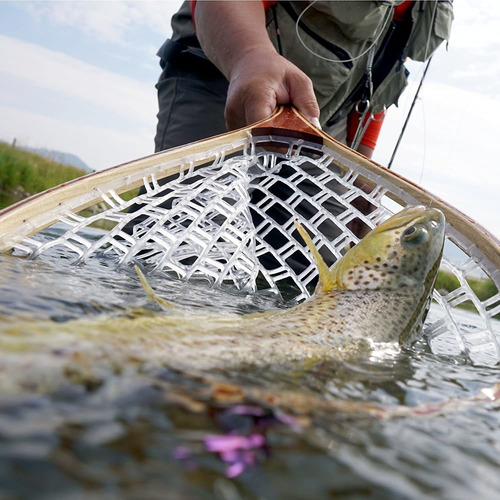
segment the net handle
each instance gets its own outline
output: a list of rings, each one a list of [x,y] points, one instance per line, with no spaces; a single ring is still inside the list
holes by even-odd
[[[305,141],[321,145],[324,145],[324,139],[329,137],[311,123],[297,110],[290,106],[280,106],[269,118],[254,125],[251,130],[252,137],[259,137],[264,136],[277,137],[281,136],[296,139],[301,139]]]

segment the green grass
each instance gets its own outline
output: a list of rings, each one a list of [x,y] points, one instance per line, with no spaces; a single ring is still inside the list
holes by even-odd
[[[31,195],[35,194],[73,179],[83,176],[89,172],[73,166],[59,163],[32,152],[22,150],[0,141],[0,209],[4,208]],[[100,211],[100,206],[98,204],[84,210],[80,214],[86,218]],[[109,230],[116,224],[105,221],[97,221],[91,226]],[[123,200],[129,200],[137,196],[139,189],[134,189],[121,194]]]
[[[448,293],[458,288],[461,285],[455,275],[439,270],[438,275],[436,281],[435,288],[438,290],[442,290],[448,292]]]
[[[19,149],[0,141],[0,209],[26,197],[80,176],[85,175],[87,171],[68,165],[64,165],[51,160],[37,154]]]
[[[467,281],[469,285],[479,299],[483,301],[495,295],[498,291],[493,281],[488,278],[469,278]],[[437,278],[435,288],[439,291],[448,293],[458,288],[460,284],[457,278],[452,274],[439,270]],[[456,306],[469,311],[478,312],[471,301],[466,301]],[[500,315],[496,315],[495,318],[500,320]]]

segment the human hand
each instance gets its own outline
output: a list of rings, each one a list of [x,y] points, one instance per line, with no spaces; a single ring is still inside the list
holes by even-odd
[[[234,67],[230,75],[230,81],[225,111],[226,124],[229,130],[246,126],[250,124],[268,117],[278,105],[291,104],[297,108],[305,117],[319,127],[319,107],[314,94],[312,82],[307,75],[286,59],[273,51],[257,49],[249,49]]]

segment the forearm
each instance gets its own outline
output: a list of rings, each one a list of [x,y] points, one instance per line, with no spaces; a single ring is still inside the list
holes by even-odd
[[[225,117],[228,130],[241,127],[265,118],[280,104],[292,104],[308,118],[319,125],[319,110],[314,93],[311,80],[299,69],[289,61],[277,53],[267,34],[264,8],[261,1],[203,1],[196,4],[195,13],[195,21],[198,39],[207,56],[227,78],[229,83],[225,112]]]
[[[261,53],[264,58],[265,53],[275,54],[275,50],[267,34],[264,8],[261,1],[201,1],[196,3],[195,14],[195,21],[198,39],[206,55],[230,81],[234,77],[234,73],[240,62],[250,53]]]

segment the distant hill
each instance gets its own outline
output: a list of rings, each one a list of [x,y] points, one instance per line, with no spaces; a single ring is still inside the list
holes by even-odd
[[[82,169],[88,172],[92,172],[95,170],[92,169],[84,162],[77,156],[73,154],[44,148],[36,148],[21,146],[17,146],[21,149],[32,152],[50,159],[53,161],[66,165],[71,165],[78,168]]]
[[[42,191],[67,181],[87,174],[89,169],[80,168],[67,164],[62,164],[44,156],[0,141],[0,208],[7,206],[31,195]]]

